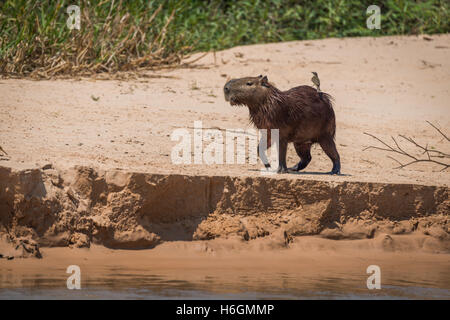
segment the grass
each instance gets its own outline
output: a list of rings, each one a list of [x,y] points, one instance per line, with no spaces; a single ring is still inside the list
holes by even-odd
[[[442,0],[386,0],[381,6],[381,30],[369,30],[366,26],[366,9],[374,1],[336,0],[298,1],[288,0],[206,1],[200,0],[184,1],[178,0],[158,1],[92,0],[88,1],[40,0],[33,1],[19,0],[2,0],[0,4],[0,75],[7,77],[27,77],[46,78],[58,75],[75,76],[106,72],[112,74],[122,71],[135,71],[143,69],[152,69],[178,65],[186,55],[194,52],[225,49],[237,45],[334,37],[448,33],[450,29],[449,2]],[[77,4],[81,9],[81,30],[70,30],[65,24],[69,16],[66,12],[67,6]]]

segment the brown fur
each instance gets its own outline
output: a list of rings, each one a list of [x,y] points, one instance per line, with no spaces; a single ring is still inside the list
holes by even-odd
[[[280,147],[279,159],[280,163],[279,172],[286,172],[287,170],[285,162],[287,143],[293,142],[296,150],[302,161],[291,169],[297,171],[306,167],[311,159],[310,148],[313,143],[319,143],[333,162],[332,173],[340,173],[340,160],[334,141],[336,129],[335,116],[330,95],[322,92],[320,93],[315,89],[309,86],[298,86],[285,91],[281,91],[268,81],[266,77],[258,76],[230,80],[224,87],[225,99],[233,105],[244,105],[249,108],[250,120],[258,129],[279,129]]]

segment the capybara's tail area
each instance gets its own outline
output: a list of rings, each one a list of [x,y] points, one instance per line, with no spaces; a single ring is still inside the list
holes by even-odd
[[[327,120],[326,131],[331,137],[335,138],[336,128],[336,124],[335,115],[333,107],[333,97],[329,94],[323,92],[319,92],[319,96],[322,101],[328,106],[329,110]]]

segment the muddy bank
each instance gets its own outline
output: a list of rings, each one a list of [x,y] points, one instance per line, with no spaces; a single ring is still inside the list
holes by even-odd
[[[3,242],[12,242],[17,250],[26,256],[40,254],[37,248],[61,246],[88,247],[93,243],[110,248],[135,249],[152,248],[166,241],[193,240],[204,240],[235,237],[247,241],[263,237],[278,237],[281,244],[288,245],[298,236],[315,235],[331,239],[368,239],[384,235],[389,246],[391,235],[418,233],[425,236],[422,246],[428,241],[439,251],[448,251],[450,247],[449,191],[447,187],[356,182],[330,182],[306,180],[273,179],[269,177],[247,177],[164,175],[110,170],[104,171],[86,167],[75,167],[68,170],[58,170],[49,165],[41,169],[17,170],[0,166],[0,232]]]

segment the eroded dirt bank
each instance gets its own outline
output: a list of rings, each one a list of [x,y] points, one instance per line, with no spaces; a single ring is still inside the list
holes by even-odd
[[[236,238],[248,241],[258,238],[273,239],[278,245],[286,246],[295,241],[296,236],[315,235],[331,239],[369,239],[382,237],[382,246],[388,249],[396,249],[391,235],[409,234],[420,235],[420,239],[411,249],[426,248],[441,252],[450,252],[450,204],[448,187],[423,185],[355,182],[332,182],[294,179],[275,179],[268,177],[246,177],[169,175],[129,172],[118,170],[98,170],[86,167],[76,167],[66,170],[58,170],[49,166],[42,169],[17,170],[0,166],[0,233],[4,243],[9,242],[18,248],[13,253],[17,256],[41,255],[36,247],[61,246],[87,247],[97,244],[110,248],[136,249],[152,248],[166,241],[183,240],[208,240],[218,238]]]

